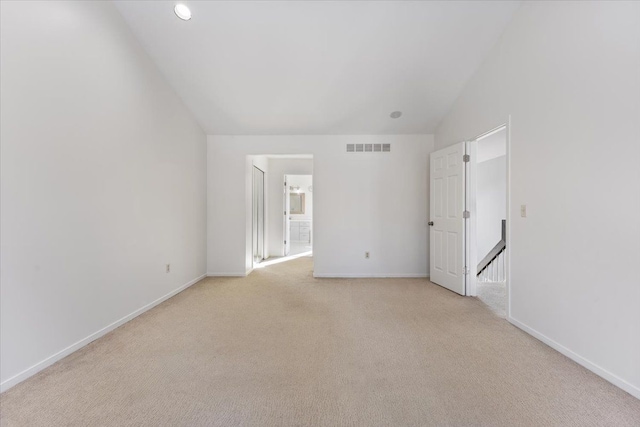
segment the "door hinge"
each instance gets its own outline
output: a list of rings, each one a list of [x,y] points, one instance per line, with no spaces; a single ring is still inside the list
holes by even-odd
[[[469,162],[470,160],[470,155],[468,154],[464,154],[463,157],[463,162]]]
[[[468,275],[470,273],[470,269],[468,267],[464,267],[463,269],[463,273],[464,275]]]
[[[463,211],[463,218],[466,218],[464,219],[470,218],[470,212],[468,210],[464,210],[466,211]]]

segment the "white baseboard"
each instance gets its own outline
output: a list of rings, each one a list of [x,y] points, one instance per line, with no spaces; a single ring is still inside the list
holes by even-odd
[[[529,327],[512,317],[506,317],[510,323],[526,332],[579,364],[635,397],[640,400],[640,389],[621,378],[581,356],[558,343],[537,331]]]
[[[232,272],[234,273],[226,272],[209,272],[205,275],[208,277],[245,277],[250,273],[244,273]]]
[[[360,273],[347,274],[341,273],[321,273],[319,274],[314,272],[313,277],[318,278],[427,278],[430,276],[423,274],[418,273],[416,274],[382,274]]]
[[[60,351],[14,376],[0,383],[0,392],[4,392],[14,386],[39,372],[104,335],[161,303],[191,286],[207,276],[203,275],[194,279],[154,301],[144,306],[77,342]]]

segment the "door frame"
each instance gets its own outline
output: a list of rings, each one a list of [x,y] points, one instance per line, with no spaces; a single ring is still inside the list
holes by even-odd
[[[473,140],[465,142],[465,154],[469,156],[469,161],[465,163],[465,210],[469,212],[469,218],[465,218],[465,227],[464,231],[465,235],[465,258],[464,262],[466,267],[467,273],[465,276],[465,288],[467,296],[477,296],[477,278],[476,274],[477,264],[477,202],[477,138]]]
[[[467,265],[470,270],[468,276],[466,289],[468,296],[477,296],[477,278],[476,274],[477,264],[477,247],[476,243],[477,233],[477,206],[476,202],[477,182],[477,146],[478,140],[505,129],[506,145],[506,204],[507,208],[505,237],[506,241],[505,260],[506,304],[505,310],[507,319],[511,316],[511,236],[510,228],[511,220],[511,117],[509,114],[506,122],[488,131],[478,135],[467,142],[467,154],[471,154],[471,161],[467,163],[468,167],[467,179],[465,191],[465,199],[470,216],[467,220],[465,241],[467,260]]]
[[[265,181],[266,173],[256,165],[252,165],[252,217],[252,246],[251,251],[252,257],[252,269],[257,264],[264,260],[265,252],[265,240],[266,232],[265,234],[266,216],[265,218],[266,210]],[[254,239],[260,240],[258,238],[259,231],[256,232],[255,226],[256,220],[259,224],[259,217],[254,221],[253,215],[257,212],[255,204],[256,198],[255,190],[256,190],[255,184],[256,168],[262,175],[262,257],[260,261],[256,262],[256,255],[254,251],[257,243]]]
[[[284,185],[283,208],[284,213],[283,220],[283,256],[288,256],[290,252],[291,243],[290,232],[290,190],[288,182],[288,174],[284,174]]]

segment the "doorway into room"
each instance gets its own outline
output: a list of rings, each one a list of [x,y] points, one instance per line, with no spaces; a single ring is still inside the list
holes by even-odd
[[[495,313],[502,317],[506,317],[506,229],[507,207],[507,133],[506,127],[502,127],[481,137],[476,140],[476,176],[475,197],[476,205],[475,238],[477,266],[473,272],[476,276],[476,295],[482,301]]]
[[[314,198],[313,183],[313,154],[261,154],[247,156],[246,183],[246,199],[247,227],[245,259],[247,272],[302,257],[311,257],[314,242],[313,233],[314,228],[313,223]]]
[[[303,254],[312,255],[313,239],[313,175],[297,175],[289,174],[284,176],[284,183],[285,191],[283,215],[284,247],[284,256],[293,256]]]
[[[479,136],[470,141],[461,142],[430,153],[430,216],[428,224],[430,229],[430,281],[461,295],[478,296],[493,312],[502,317],[508,317],[508,262],[509,236],[508,232],[509,180],[510,169],[508,158],[509,136],[508,125],[503,125]]]

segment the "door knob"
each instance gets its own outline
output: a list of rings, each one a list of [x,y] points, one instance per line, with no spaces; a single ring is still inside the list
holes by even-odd
[[[434,224],[434,222],[433,221],[429,221],[428,224],[429,226],[433,226]]]

